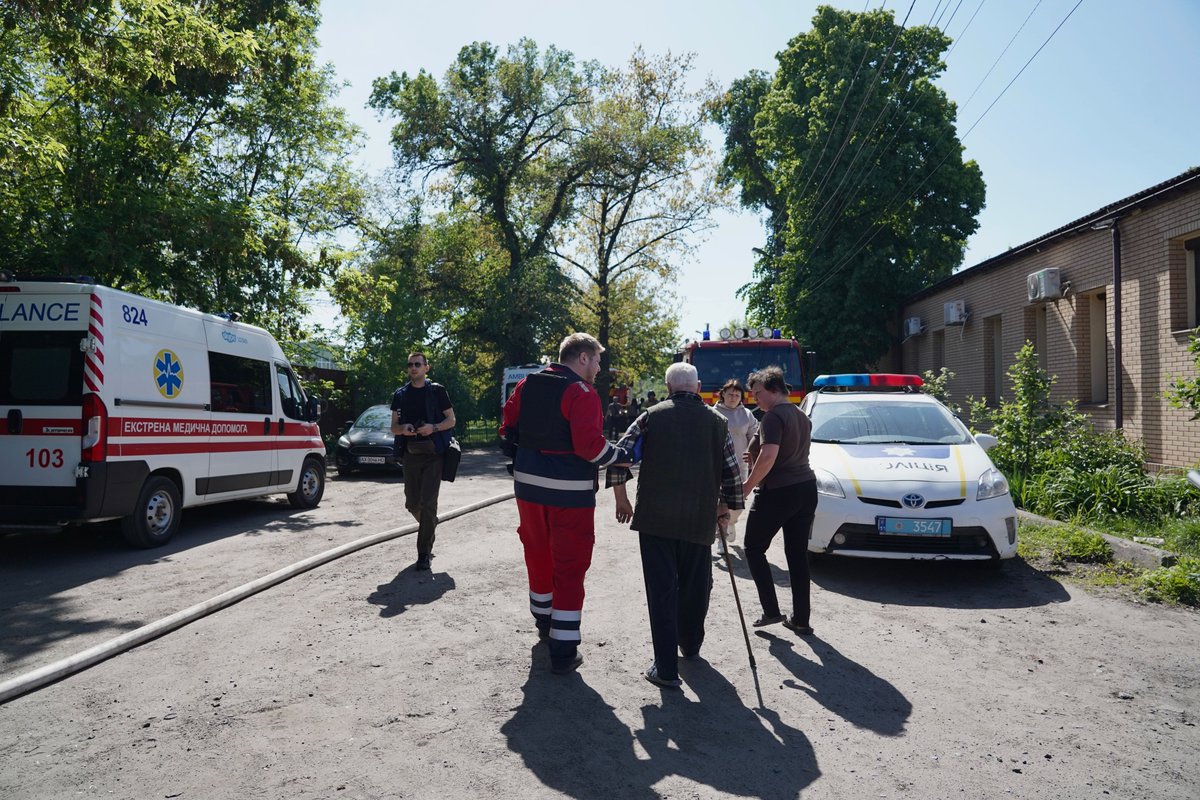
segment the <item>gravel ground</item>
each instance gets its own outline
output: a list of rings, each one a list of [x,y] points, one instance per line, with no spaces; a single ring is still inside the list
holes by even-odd
[[[1200,614],[1183,609],[1141,606],[1062,585],[1018,561],[994,572],[971,565],[826,560],[814,565],[814,637],[801,640],[779,626],[750,635],[758,671],[751,672],[727,572],[717,567],[703,662],[681,662],[684,691],[658,689],[640,677],[652,657],[635,535],[615,522],[611,493],[600,493],[596,546],[583,621],[585,663],[576,675],[553,676],[529,617],[514,503],[510,500],[441,525],[432,573],[413,572],[414,536],[396,539],[326,565],[74,676],[0,706],[0,798],[245,798],[606,797],[917,798],[1187,798],[1200,797]],[[189,511],[180,537],[163,551],[128,551],[112,533],[0,538],[0,681],[74,653],[340,543],[409,523],[394,476],[332,480],[321,508],[299,513],[274,499]],[[498,455],[478,451],[465,456],[462,477],[443,491],[443,511],[511,490]],[[760,612],[739,547],[732,568],[749,620]],[[769,553],[781,587],[788,583],[780,540]]]

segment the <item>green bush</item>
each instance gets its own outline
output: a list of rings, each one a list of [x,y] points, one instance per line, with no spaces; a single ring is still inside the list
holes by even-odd
[[[1112,559],[1112,550],[1108,543],[1100,534],[1076,529],[1072,529],[1052,546],[1050,555],[1053,560],[1061,562],[1068,561],[1080,563],[1110,563]]]
[[[1141,586],[1144,596],[1151,601],[1167,601],[1192,606],[1200,606],[1200,558],[1183,557],[1174,566],[1157,568],[1148,572],[1142,577]]]
[[[1122,518],[1161,523],[1184,516],[1200,514],[1200,495],[1180,476],[1159,477],[1146,474],[1144,467],[1146,454],[1142,443],[1126,439],[1122,430],[1096,431],[1087,416],[1079,412],[1074,403],[1056,404],[1049,399],[1055,379],[1040,368],[1032,345],[1027,342],[1018,352],[1008,374],[1013,387],[1013,397],[994,408],[968,397],[973,426],[989,428],[999,442],[988,454],[1008,479],[1014,501],[1025,509],[1054,518],[1101,522]]]

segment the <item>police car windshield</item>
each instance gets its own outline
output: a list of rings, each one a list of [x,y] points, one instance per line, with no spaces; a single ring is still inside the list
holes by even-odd
[[[744,383],[751,372],[773,365],[779,366],[783,372],[787,383],[797,387],[802,384],[800,358],[794,348],[746,345],[735,347],[698,348],[691,354],[691,363],[696,367],[703,391],[717,391],[731,378]]]
[[[354,424],[355,428],[390,429],[391,421],[391,411],[389,407],[380,405],[369,408],[361,414]]]
[[[965,444],[973,441],[965,427],[942,406],[932,402],[893,400],[882,401],[865,398],[861,400],[818,401],[811,407],[812,437],[813,442],[848,444]]]

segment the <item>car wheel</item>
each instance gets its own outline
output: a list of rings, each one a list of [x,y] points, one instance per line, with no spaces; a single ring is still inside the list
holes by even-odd
[[[179,490],[173,481],[160,475],[148,477],[139,494],[134,513],[121,519],[122,534],[128,543],[138,548],[151,548],[160,546],[168,542],[178,529],[181,513],[181,500]]]
[[[310,457],[305,459],[301,471],[296,491],[290,493],[286,496],[292,506],[298,508],[314,508],[319,504],[324,492],[326,475],[324,466],[319,460]]]

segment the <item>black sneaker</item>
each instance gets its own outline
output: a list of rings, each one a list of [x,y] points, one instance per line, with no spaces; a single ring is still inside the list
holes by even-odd
[[[417,570],[431,570],[431,564],[432,554],[419,555],[414,567]]]
[[[552,664],[551,669],[552,673],[558,675],[566,675],[577,670],[583,661],[583,655],[577,652],[575,656],[568,662],[560,664]]]
[[[550,637],[550,629],[549,625],[544,626],[540,625],[536,625],[539,640],[548,640]]]

